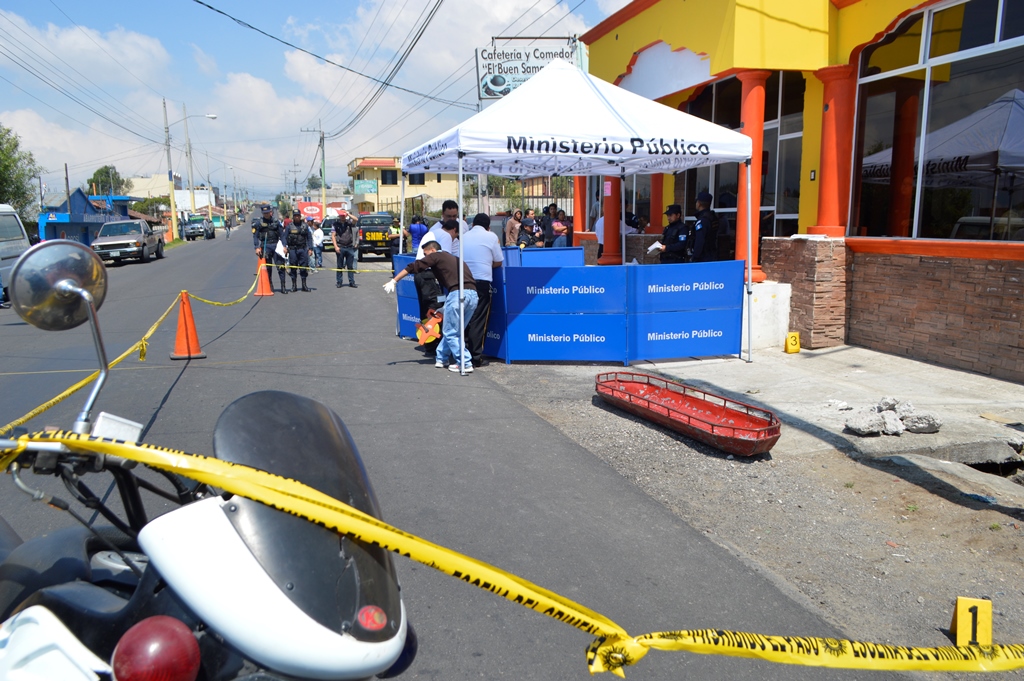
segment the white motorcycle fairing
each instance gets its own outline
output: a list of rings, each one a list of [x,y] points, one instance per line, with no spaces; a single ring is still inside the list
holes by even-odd
[[[42,606],[31,606],[0,625],[0,678],[12,681],[40,681],[58,679],[65,681],[99,681],[101,674],[110,675],[112,671],[110,666],[85,647],[64,625],[55,615]]]
[[[232,502],[212,497],[172,511],[153,520],[142,529],[138,539],[151,564],[198,617],[242,654],[274,671],[307,679],[363,679],[388,670],[402,652],[406,636],[406,619],[403,603],[400,628],[392,638],[379,642],[361,642],[350,635],[332,631],[311,618],[292,602],[268,575],[239,536],[222,508]]]

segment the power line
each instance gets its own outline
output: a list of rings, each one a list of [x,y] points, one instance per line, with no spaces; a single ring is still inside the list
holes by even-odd
[[[370,80],[394,89],[462,108],[473,109],[473,107],[464,103],[445,100],[428,96],[420,92],[389,83],[355,70],[288,42],[231,15],[201,0],[192,0],[195,2],[233,21],[243,27],[254,31],[274,41],[298,51],[309,55],[317,59]]]

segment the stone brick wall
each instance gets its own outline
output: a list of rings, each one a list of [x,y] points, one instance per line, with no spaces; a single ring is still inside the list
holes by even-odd
[[[765,238],[760,242],[762,268],[768,279],[791,285],[790,331],[799,332],[802,347],[813,349],[843,345],[846,341],[847,303],[847,252],[842,239],[811,239]]]
[[[853,255],[847,339],[849,343],[1019,382],[1024,381],[1024,342],[1021,320],[1024,309],[1024,262],[858,253]]]

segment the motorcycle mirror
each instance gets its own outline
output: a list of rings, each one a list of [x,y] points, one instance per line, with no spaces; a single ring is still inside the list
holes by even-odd
[[[45,330],[64,330],[76,327],[88,320],[90,303],[97,309],[103,304],[107,288],[107,273],[102,261],[90,248],[72,240],[48,240],[35,245],[22,254],[12,268],[8,291],[13,307],[20,317],[30,324]],[[91,302],[80,294],[84,291],[90,295]]]
[[[108,364],[96,314],[105,298],[107,287],[107,273],[102,261],[93,250],[77,242],[69,240],[50,240],[41,242],[24,252],[13,266],[8,290],[13,307],[21,318],[39,328],[46,330],[64,330],[76,327],[87,320],[91,322],[92,334],[100,366],[99,375],[87,400],[72,428],[73,432],[81,434],[92,432],[91,411],[109,372]]]

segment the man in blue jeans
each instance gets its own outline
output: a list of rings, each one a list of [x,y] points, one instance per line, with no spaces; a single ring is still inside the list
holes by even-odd
[[[472,358],[468,348],[460,342],[464,323],[460,325],[460,319],[467,321],[474,315],[478,302],[475,279],[466,264],[462,263],[464,283],[464,312],[460,318],[459,283],[459,270],[460,260],[448,253],[439,250],[438,241],[430,241],[421,244],[425,257],[414,261],[383,285],[386,293],[394,293],[397,282],[406,276],[430,269],[434,274],[439,284],[448,290],[444,306],[443,335],[436,354],[435,368],[444,368],[447,363],[450,372],[467,374],[473,372]],[[458,230],[458,221],[449,221],[453,229]],[[449,223],[445,223],[445,228],[449,229]]]
[[[331,237],[335,249],[337,266],[336,279],[336,289],[343,286],[344,270],[348,271],[349,287],[357,288],[354,275],[358,242],[357,224],[346,215],[339,215],[339,219],[335,222]]]

